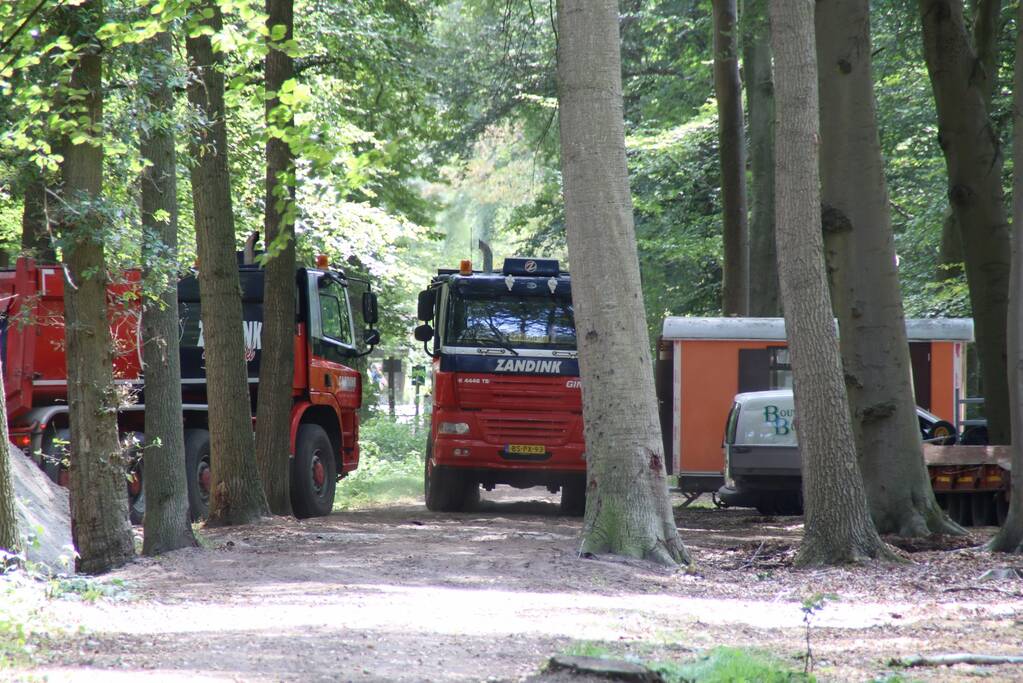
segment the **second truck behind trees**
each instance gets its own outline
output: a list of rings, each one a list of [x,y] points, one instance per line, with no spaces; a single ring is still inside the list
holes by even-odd
[[[297,317],[295,331],[295,365],[290,426],[292,453],[291,492],[293,508],[299,517],[326,515],[332,510],[336,480],[358,466],[358,409],[361,405],[361,374],[347,365],[359,354],[358,343],[376,344],[380,335],[370,328],[358,342],[348,293],[349,277],[329,268],[323,259],[316,268],[296,269]],[[58,265],[38,265],[30,259],[19,259],[14,269],[0,270],[0,299],[5,302],[0,324],[0,339],[11,441],[39,457],[39,463],[56,480],[61,480],[65,443],[69,440],[63,306],[64,273]],[[204,350],[198,283],[192,275],[181,280],[178,287],[186,473],[191,516],[196,519],[206,516],[209,501],[210,457]],[[108,288],[108,311],[115,348],[115,381],[125,395],[118,425],[122,436],[142,444],[145,403],[145,378],[142,370],[139,325],[138,272],[128,271],[123,282]],[[254,415],[257,397],[262,324],[263,270],[254,266],[240,266],[247,361],[250,391],[247,397]],[[143,460],[136,459],[129,488],[133,518],[138,521],[144,508],[141,483]],[[363,294],[363,318],[370,327],[377,319],[376,295],[368,291]]]
[[[501,273],[474,271],[466,260],[458,270],[439,270],[428,288],[419,294],[418,318],[426,323],[416,328],[415,335],[433,358],[433,413],[426,454],[424,485],[427,508],[437,511],[457,511],[477,501],[480,485],[491,491],[499,483],[521,488],[545,485],[551,492],[562,491],[562,511],[577,515],[584,511],[586,481],[581,396],[570,278],[552,259],[507,258]]]

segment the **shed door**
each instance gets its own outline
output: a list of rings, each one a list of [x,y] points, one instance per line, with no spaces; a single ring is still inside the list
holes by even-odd
[[[739,349],[738,378],[738,393],[771,390],[770,375],[770,349]]]
[[[912,369],[912,376],[916,405],[930,411],[932,405],[931,368],[931,342],[911,342],[909,345]]]

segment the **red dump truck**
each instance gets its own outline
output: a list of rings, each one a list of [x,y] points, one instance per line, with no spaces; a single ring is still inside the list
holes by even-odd
[[[457,511],[477,499],[480,486],[490,490],[499,484],[523,488],[545,485],[552,493],[561,490],[561,507],[566,514],[582,515],[585,505],[585,470],[581,392],[569,277],[553,259],[508,258],[501,272],[473,271],[470,261],[463,261],[459,270],[440,270],[418,300],[418,318],[425,323],[416,328],[415,335],[433,358],[433,413],[427,447],[424,478],[425,499],[429,510]]]
[[[360,373],[349,366],[351,359],[363,354],[359,346],[377,344],[380,335],[370,327],[358,342],[349,297],[350,279],[320,258],[316,268],[298,268],[295,276],[297,309],[294,343],[295,359],[291,421],[292,473],[292,503],[297,516],[323,516],[332,510],[336,481],[358,466],[358,413],[362,390]],[[10,440],[31,454],[54,480],[64,481],[65,451],[70,432],[67,402],[67,377],[64,347],[64,275],[60,266],[39,264],[21,257],[14,268],[0,270],[0,352],[2,356]],[[195,520],[204,517],[209,507],[210,453],[203,336],[198,282],[194,275],[183,278],[178,285],[186,473],[191,515]],[[114,371],[116,384],[125,391],[126,400],[117,420],[123,438],[143,442],[145,399],[145,381],[139,341],[140,313],[137,292],[140,272],[130,271],[108,289],[108,311],[115,352]],[[257,398],[262,326],[263,269],[243,264],[240,269],[251,408],[254,415]],[[133,520],[139,521],[144,508],[141,458],[133,461],[129,489]],[[366,324],[371,327],[377,320],[377,299],[367,284],[361,303]]]

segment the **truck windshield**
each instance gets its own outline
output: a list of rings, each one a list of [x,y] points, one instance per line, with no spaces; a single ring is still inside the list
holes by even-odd
[[[573,350],[577,347],[571,299],[560,297],[509,294],[496,296],[491,292],[475,295],[470,292],[457,293],[452,290],[449,302],[445,345],[459,346]]]

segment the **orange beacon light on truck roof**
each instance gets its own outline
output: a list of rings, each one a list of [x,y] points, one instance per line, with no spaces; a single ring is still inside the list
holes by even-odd
[[[460,267],[459,269],[460,275],[472,275],[472,265],[471,260],[466,259],[460,261]]]

